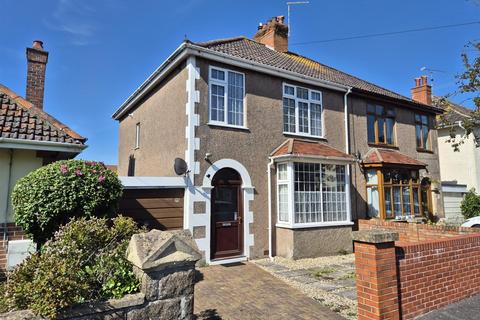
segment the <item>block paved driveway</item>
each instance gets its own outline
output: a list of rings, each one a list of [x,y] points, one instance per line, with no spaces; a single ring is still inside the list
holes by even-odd
[[[195,288],[194,305],[198,320],[215,319],[240,319],[244,320],[255,319],[314,319],[318,320],[325,319],[345,319],[316,301],[306,296],[299,291],[251,263],[239,263],[230,265],[210,266],[198,269],[198,281]]]

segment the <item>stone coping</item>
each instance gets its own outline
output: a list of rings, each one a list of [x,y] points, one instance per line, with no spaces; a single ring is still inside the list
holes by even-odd
[[[399,233],[397,232],[382,230],[363,230],[359,231],[352,232],[352,237],[354,241],[360,242],[377,244],[381,243],[394,242],[399,240]]]

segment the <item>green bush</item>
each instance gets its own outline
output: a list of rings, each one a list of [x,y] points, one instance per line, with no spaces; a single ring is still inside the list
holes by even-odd
[[[40,245],[50,238],[59,227],[75,217],[100,217],[115,214],[118,207],[118,202],[122,193],[122,186],[116,174],[105,167],[103,163],[79,160],[67,160],[56,162],[37,169],[18,181],[12,193],[12,202],[15,213],[15,220],[32,239]]]
[[[126,259],[126,249],[132,235],[144,231],[138,228],[135,222],[130,218],[120,217],[112,219],[98,218],[87,219],[83,218],[74,219],[69,223],[61,227],[52,240],[46,242],[41,251],[29,257],[8,276],[3,300],[8,310],[29,309],[40,315],[54,319],[63,308],[87,301],[112,298],[119,298],[127,294],[137,292],[139,288],[139,283],[133,272],[133,267]]]
[[[476,194],[475,189],[471,189],[465,196],[461,204],[461,211],[464,217],[467,219],[477,216],[480,216],[480,195]]]

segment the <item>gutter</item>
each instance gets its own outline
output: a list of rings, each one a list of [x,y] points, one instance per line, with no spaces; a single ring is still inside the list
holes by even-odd
[[[9,149],[9,168],[7,181],[6,196],[5,213],[3,229],[3,237],[4,245],[8,237],[7,232],[8,234],[8,229],[7,225],[8,221],[8,213],[10,198],[10,186],[12,178],[13,155],[13,149]]]
[[[52,151],[70,152],[75,153],[79,153],[87,147],[87,145],[82,145],[70,143],[54,142],[50,141],[32,140],[27,140],[10,138],[6,138],[0,137],[0,148],[21,149],[35,150]]]
[[[269,258],[273,260],[272,247],[273,249],[272,238],[273,231],[272,228],[272,205],[271,188],[272,190],[271,181],[271,170],[274,163],[274,159],[270,157],[269,158],[269,162],[267,166],[268,186],[268,230]]]
[[[348,95],[352,92],[350,87],[344,95],[344,115],[345,137],[345,153],[349,155],[350,153],[350,141],[349,137],[350,133],[349,131],[348,112]],[[349,221],[352,221],[351,214],[351,195],[350,188],[351,184],[350,175],[350,164],[346,164],[346,175],[345,179],[347,183],[346,184],[346,189],[347,215]]]

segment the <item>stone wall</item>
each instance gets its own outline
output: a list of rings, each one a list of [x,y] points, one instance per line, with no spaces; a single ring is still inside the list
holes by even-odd
[[[189,231],[165,231],[153,230],[147,233],[134,235],[131,239],[127,253],[128,259],[134,266],[134,271],[141,283],[140,293],[128,295],[120,299],[113,299],[105,301],[97,301],[83,304],[67,309],[59,315],[59,319],[68,319],[85,320],[89,319],[130,320],[156,319],[163,320],[172,320],[176,319],[187,320],[194,319],[193,313],[195,264],[201,257]],[[31,319],[44,319],[35,315],[29,310],[21,310],[0,315],[0,319],[10,320]]]

